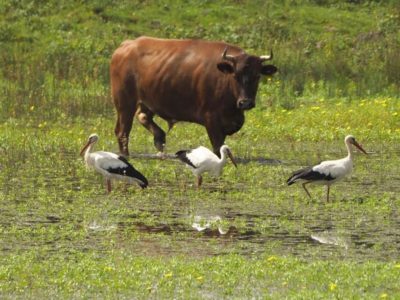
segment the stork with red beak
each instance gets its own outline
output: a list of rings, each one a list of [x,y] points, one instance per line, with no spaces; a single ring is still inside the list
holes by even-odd
[[[95,144],[98,140],[98,134],[92,134],[79,154],[84,157],[86,165],[104,176],[106,180],[107,193],[111,193],[111,181],[112,179],[124,181],[130,183],[137,182],[142,189],[148,187],[148,180],[138,171],[123,157],[113,153],[103,151],[91,152]]]
[[[298,181],[302,182],[302,185],[308,196],[311,198],[311,196],[306,187],[307,184],[314,183],[325,185],[327,186],[327,197],[326,199],[329,203],[329,198],[330,186],[337,181],[343,178],[347,175],[350,174],[353,168],[353,155],[351,147],[353,145],[366,155],[367,153],[355,139],[353,135],[347,135],[344,140],[348,153],[346,157],[341,159],[335,160],[324,161],[317,165],[304,168],[294,172],[292,176],[287,180],[287,184],[290,185]]]

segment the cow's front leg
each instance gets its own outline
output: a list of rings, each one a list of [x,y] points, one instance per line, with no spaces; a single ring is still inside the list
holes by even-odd
[[[157,150],[161,152],[163,152],[166,141],[166,135],[164,131],[153,121],[154,113],[150,111],[147,107],[142,104],[140,104],[137,113],[137,118],[140,123],[148,130],[153,134],[154,140],[154,144]]]
[[[221,125],[217,122],[209,122],[206,126],[207,132],[215,154],[219,157],[220,157],[220,148],[224,143],[226,136],[222,131],[221,129]]]

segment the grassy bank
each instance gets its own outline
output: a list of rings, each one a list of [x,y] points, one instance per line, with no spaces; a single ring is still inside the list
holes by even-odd
[[[129,299],[133,298],[218,299],[232,298],[239,299],[259,298],[266,299],[288,298],[293,299],[330,299],[369,298],[396,299],[399,294],[398,279],[400,275],[400,265],[392,263],[369,262],[362,265],[355,263],[336,263],[319,261],[311,263],[306,263],[296,259],[273,256],[266,256],[256,259],[250,259],[235,255],[231,255],[201,259],[189,259],[184,257],[162,258],[135,257],[130,253],[116,251],[109,253],[74,253],[67,259],[36,252],[30,252],[19,255],[9,255],[1,257],[0,278],[0,286],[3,296],[31,298],[49,297],[84,298],[108,298]],[[13,260],[13,266],[8,262]]]
[[[45,112],[44,118],[56,118],[62,113],[69,115],[82,115],[106,113],[110,98],[108,67],[111,54],[123,40],[145,35],[169,38],[199,38],[226,41],[238,45],[255,54],[264,54],[272,48],[275,53],[274,63],[278,66],[279,72],[275,78],[281,84],[268,88],[267,99],[271,104],[291,108],[295,107],[299,99],[340,98],[353,99],[380,96],[395,96],[399,95],[400,41],[398,30],[400,24],[399,7],[396,1],[334,1],[321,4],[317,1],[225,1],[216,3],[193,0],[184,2],[176,1],[133,1],[127,2],[93,1],[83,3],[79,1],[59,2],[48,1],[45,6],[33,1],[3,1],[0,5],[0,64],[1,118],[24,116],[33,105]]]

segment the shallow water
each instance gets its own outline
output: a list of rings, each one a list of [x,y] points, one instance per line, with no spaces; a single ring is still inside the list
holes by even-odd
[[[266,173],[256,185],[240,181],[240,171],[237,180],[228,178],[216,180],[206,178],[203,189],[198,191],[193,184],[194,178],[175,159],[149,160],[156,157],[143,155],[135,158],[138,163],[163,164],[164,168],[152,175],[153,182],[149,189],[141,191],[136,187],[130,187],[126,190],[119,183],[111,195],[105,195],[101,178],[84,170],[76,153],[64,152],[57,160],[30,165],[35,171],[34,175],[20,164],[18,173],[13,173],[13,163],[2,162],[3,181],[1,187],[2,206],[0,210],[0,223],[2,228],[0,248],[4,252],[16,252],[34,248],[67,253],[77,251],[107,251],[114,248],[123,248],[142,255],[172,255],[207,256],[237,253],[249,256],[255,256],[265,253],[280,255],[293,255],[307,260],[324,259],[365,261],[370,259],[385,260],[398,260],[400,256],[400,217],[398,192],[400,187],[399,158],[400,151],[396,148],[375,150],[368,158],[357,158],[359,166],[356,173],[332,188],[333,203],[325,204],[325,188],[317,186],[309,188],[314,200],[309,200],[300,186],[287,187],[282,179],[289,172],[308,163],[311,149],[305,144],[301,156],[295,157],[287,153],[276,151],[277,157],[290,157],[286,160],[266,157],[238,157],[239,170]],[[163,181],[163,169],[171,169],[175,173]],[[341,153],[327,153],[332,157],[340,157]]]

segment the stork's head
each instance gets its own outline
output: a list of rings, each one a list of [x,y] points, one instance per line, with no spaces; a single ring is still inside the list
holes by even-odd
[[[362,147],[362,146],[358,143],[353,135],[347,135],[345,138],[345,143],[348,144],[354,145],[356,147],[362,152],[365,154],[367,154],[367,153]]]
[[[83,156],[88,147],[93,144],[97,142],[99,138],[97,134],[93,133],[95,134],[91,134],[88,139],[87,143],[85,145],[82,149],[80,153],[81,156]]]
[[[221,157],[225,155],[227,155],[230,159],[236,168],[237,168],[237,165],[235,160],[230,149],[227,145],[222,145],[220,149]]]

